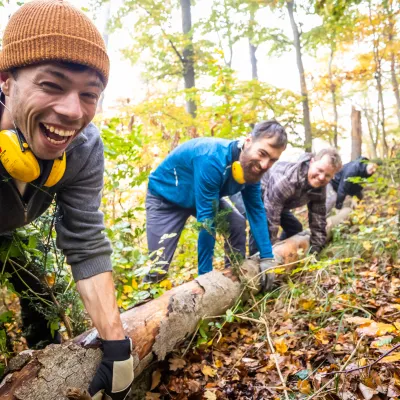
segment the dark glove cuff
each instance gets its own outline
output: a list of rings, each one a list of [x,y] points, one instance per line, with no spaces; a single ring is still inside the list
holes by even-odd
[[[132,349],[132,344],[130,338],[126,337],[125,339],[121,340],[105,340],[101,339],[102,347],[103,347],[104,359],[112,361],[122,361],[126,360],[130,357]]]

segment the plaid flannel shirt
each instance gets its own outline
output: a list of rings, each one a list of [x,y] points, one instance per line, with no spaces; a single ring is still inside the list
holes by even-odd
[[[261,184],[263,200],[267,215],[270,235],[270,239],[273,244],[277,241],[277,236],[280,224],[280,218],[283,210],[291,210],[303,206],[307,204],[308,210],[309,225],[311,232],[311,245],[316,251],[320,251],[325,244],[326,240],[326,187],[320,188],[313,188],[308,184],[307,175],[312,154],[306,153],[296,163],[288,162],[278,162],[263,176]]]

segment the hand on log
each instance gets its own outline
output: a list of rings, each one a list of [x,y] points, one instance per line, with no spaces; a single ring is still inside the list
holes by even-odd
[[[92,398],[86,390],[82,390],[77,388],[71,388],[67,390],[66,395],[69,400],[92,400]]]

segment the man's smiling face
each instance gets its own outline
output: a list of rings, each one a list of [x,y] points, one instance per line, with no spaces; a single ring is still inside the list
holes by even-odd
[[[0,129],[14,129],[13,121],[23,134],[30,148],[37,158],[46,160],[55,159],[61,156],[71,142],[91,121],[95,115],[97,104],[103,89],[103,85],[97,73],[91,68],[74,68],[58,63],[48,63],[26,67],[19,68],[16,74],[2,73],[2,89],[6,96],[6,104],[9,111],[3,111]]]

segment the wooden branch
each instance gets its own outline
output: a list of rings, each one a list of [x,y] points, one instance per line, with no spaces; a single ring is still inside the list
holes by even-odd
[[[135,379],[153,360],[162,360],[184,340],[195,332],[200,321],[206,316],[222,315],[235,304],[243,291],[243,286],[229,268],[222,272],[213,271],[185,284],[168,291],[158,298],[121,314],[122,322],[127,335],[131,338],[134,346],[133,355],[134,359]],[[79,390],[87,388],[103,356],[97,338],[97,331],[93,329],[62,345],[50,345],[45,350],[24,352],[15,359],[24,355],[24,362],[11,370],[0,385],[0,399],[5,400],[65,400],[69,388],[79,388],[77,392],[69,392],[70,398],[80,399]],[[277,244],[274,248],[274,253],[281,263],[287,264],[299,259],[299,248],[308,251],[310,236],[306,231]],[[259,263],[254,260],[246,260],[241,269],[245,280],[252,283],[259,291]],[[335,221],[327,223],[330,230],[335,223],[341,222],[343,216],[348,216],[349,210],[342,209]]]

